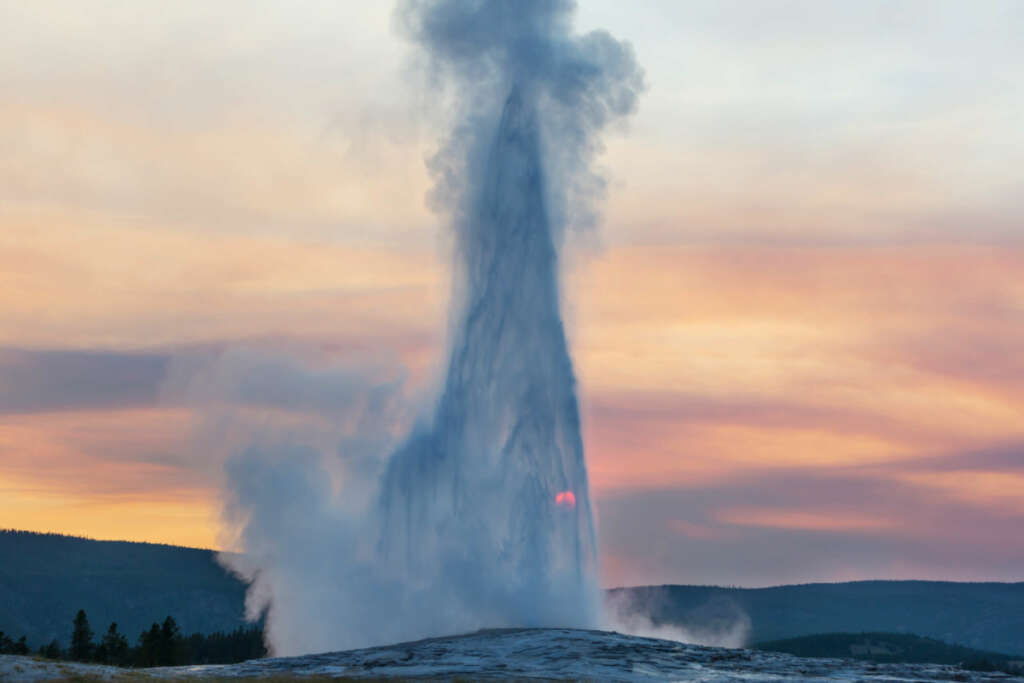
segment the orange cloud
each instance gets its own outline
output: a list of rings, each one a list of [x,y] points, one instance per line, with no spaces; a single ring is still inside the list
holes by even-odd
[[[966,348],[995,339],[1024,341],[1023,317],[1010,313],[1024,302],[1024,250],[916,245],[886,248],[628,248],[609,250],[572,283],[578,295],[576,347],[595,482],[603,488],[636,483],[688,479],[697,471],[728,471],[738,466],[847,465],[872,463],[955,448],[966,449],[1021,436],[1023,396],[999,377],[1019,373],[1014,354],[996,354],[976,364],[944,364],[934,349],[952,339]],[[934,335],[930,350],[921,334]],[[948,273],[957,273],[952,287]]]
[[[357,247],[235,235],[191,233],[141,221],[131,225],[51,211],[8,213],[4,218],[11,229],[0,231],[0,345],[51,348],[132,348],[219,342],[252,338],[288,336],[335,341],[388,337],[395,346],[402,346],[404,337],[433,335],[441,318],[446,290],[442,268],[432,253],[413,249]]]

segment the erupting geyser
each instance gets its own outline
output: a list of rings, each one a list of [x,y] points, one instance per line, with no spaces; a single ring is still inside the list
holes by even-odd
[[[416,573],[452,572],[451,598],[473,604],[475,616],[488,625],[594,625],[596,548],[573,373],[559,309],[558,260],[546,201],[547,189],[536,109],[515,85],[504,104],[468,222],[459,235],[466,299],[450,355],[447,377],[431,428],[417,435],[391,460],[383,491],[387,553],[398,553]],[[573,515],[554,508],[552,500],[566,507],[573,494]]]
[[[459,115],[446,145],[433,161],[442,208],[451,214],[455,233],[457,309],[444,382],[432,417],[390,460],[381,490],[382,551],[387,559],[407,565],[410,577],[427,576],[445,597],[453,629],[505,626],[598,626],[600,617],[595,530],[584,458],[574,374],[560,310],[559,250],[569,223],[587,222],[593,197],[604,185],[589,169],[601,127],[632,110],[643,80],[629,47],[600,30],[579,37],[571,32],[572,0],[406,0],[399,13],[411,38],[424,49],[438,82],[450,85]]]
[[[603,126],[631,112],[644,81],[629,46],[600,31],[578,36],[571,31],[572,0],[403,0],[396,14],[408,37],[422,48],[439,101],[453,106],[456,124],[430,165],[437,177],[434,206],[450,216],[456,246],[454,325],[438,400],[379,471],[357,455],[390,429],[381,423],[364,434],[348,434],[335,453],[292,440],[256,443],[228,463],[225,520],[236,528],[244,552],[221,560],[253,582],[246,599],[250,617],[268,608],[267,635],[276,655],[383,644],[499,626],[599,626],[595,531],[582,443],[574,375],[560,310],[559,254],[568,226],[592,223],[592,201],[604,190],[601,178],[589,169]],[[359,370],[338,375],[345,386],[335,412],[338,424],[361,429],[383,420],[396,385]],[[330,484],[339,469],[344,473],[340,494]],[[366,379],[365,399],[354,389]]]

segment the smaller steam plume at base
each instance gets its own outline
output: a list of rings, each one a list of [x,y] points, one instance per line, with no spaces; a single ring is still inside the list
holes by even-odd
[[[694,608],[677,615],[677,619],[672,621],[659,620],[655,617],[671,604],[670,597],[659,588],[648,588],[642,591],[642,598],[622,590],[610,591],[606,598],[605,627],[626,634],[715,647],[738,648],[748,645],[752,624],[749,616],[734,600],[725,597],[713,598]]]

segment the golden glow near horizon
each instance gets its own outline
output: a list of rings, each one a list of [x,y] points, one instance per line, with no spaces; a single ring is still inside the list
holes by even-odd
[[[1021,579],[1024,465],[1024,220],[1018,171],[1024,164],[1024,93],[1004,86],[1022,78],[1023,50],[1011,29],[1024,19],[1020,3],[806,3],[700,1],[689,4],[590,2],[580,9],[583,28],[610,25],[634,43],[651,85],[627,134],[612,133],[600,165],[611,177],[600,229],[568,235],[565,309],[580,386],[591,485],[597,498],[606,582],[719,582],[744,584],[877,577]],[[287,380],[369,365],[404,369],[409,402],[424,410],[444,359],[451,240],[423,202],[431,182],[424,163],[442,127],[443,107],[424,99],[383,8],[250,6],[233,0],[216,11],[189,1],[166,11],[49,0],[0,9],[12,39],[0,46],[0,78],[7,96],[0,117],[0,510],[0,526],[202,546],[221,544],[219,478],[234,441],[210,415],[228,405],[248,429],[315,429],[328,441],[348,427],[332,425],[331,402],[343,381],[259,403],[242,387],[226,395],[194,368],[241,348]],[[210,369],[237,381],[234,365]]]

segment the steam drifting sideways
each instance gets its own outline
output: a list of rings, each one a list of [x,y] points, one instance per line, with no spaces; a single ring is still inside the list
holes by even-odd
[[[596,539],[584,457],[574,375],[560,312],[559,251],[569,226],[593,223],[593,202],[603,191],[602,179],[590,169],[602,128],[632,111],[644,81],[630,47],[600,30],[579,37],[571,32],[574,3],[564,0],[406,0],[397,7],[397,23],[418,49],[442,97],[455,104],[455,125],[430,164],[438,181],[431,199],[452,222],[456,245],[454,323],[446,370],[436,404],[372,479],[346,478],[337,494],[324,484],[328,465],[293,444],[272,457],[263,445],[233,459],[228,468],[228,519],[238,521],[244,556],[224,556],[227,564],[253,581],[248,604],[251,616],[267,608],[270,645],[277,654],[357,647],[501,626],[599,626]],[[361,506],[345,489],[376,489]],[[266,483],[267,476],[288,484],[280,490]],[[301,531],[282,522],[299,516]]]

